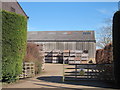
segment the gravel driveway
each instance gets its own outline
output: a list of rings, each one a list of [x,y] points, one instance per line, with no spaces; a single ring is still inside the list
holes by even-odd
[[[79,89],[83,88],[81,89],[86,88],[90,88],[101,89],[99,90],[104,89],[110,89],[112,90],[116,87],[112,87],[114,86],[109,84],[108,83],[95,81],[65,81],[63,84],[62,79],[62,70],[63,72],[62,67],[63,67],[62,64],[45,64],[45,69],[42,74],[38,75],[37,76],[33,78],[29,78],[27,79],[21,80],[18,82],[17,83],[5,86],[3,87],[6,88],[58,88],[69,89],[73,89],[78,88],[76,89],[80,88]]]

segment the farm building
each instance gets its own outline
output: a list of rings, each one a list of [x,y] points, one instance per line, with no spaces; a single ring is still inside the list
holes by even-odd
[[[2,8],[2,10],[6,10],[7,11],[16,13],[24,16],[28,18],[27,14],[25,12],[18,2],[16,1],[18,0],[12,0],[12,2],[0,2],[0,8]]]
[[[71,59],[73,54],[81,53],[80,56],[81,57],[83,56],[84,59],[82,60],[86,63],[90,62],[95,63],[96,44],[95,36],[94,31],[28,31],[28,42],[32,42],[43,45],[43,50],[45,53],[45,62],[62,63],[64,57],[63,57],[65,53],[69,55],[67,56],[71,56]],[[86,60],[88,61],[85,61]]]

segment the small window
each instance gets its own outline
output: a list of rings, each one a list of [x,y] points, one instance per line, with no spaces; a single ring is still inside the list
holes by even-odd
[[[65,34],[67,34],[67,32],[62,33]]]
[[[11,7],[11,12],[15,12],[15,8]]]
[[[91,32],[83,32],[84,36],[85,35],[91,34]]]
[[[63,34],[70,35],[73,33],[71,32],[63,32]]]

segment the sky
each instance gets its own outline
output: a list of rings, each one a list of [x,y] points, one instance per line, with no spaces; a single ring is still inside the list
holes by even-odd
[[[28,31],[72,31],[83,30],[81,31],[88,30],[94,30],[96,33],[96,37],[98,32],[100,28],[101,27],[105,25],[104,21],[113,17],[114,13],[118,10],[118,3],[116,2],[20,2],[20,4],[26,13],[29,17],[28,24]]]
[[[87,1],[92,2],[118,2],[120,0],[18,0],[16,1],[25,2],[89,2]],[[7,2],[9,1],[7,0],[3,0]],[[10,0],[13,1],[15,0]]]

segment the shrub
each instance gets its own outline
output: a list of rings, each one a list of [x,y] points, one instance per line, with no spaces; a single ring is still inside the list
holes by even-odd
[[[24,62],[34,62],[35,64],[35,72],[36,74],[40,73],[43,60],[43,57],[41,52],[40,51],[41,45],[38,45],[34,43],[28,43],[27,46],[27,53],[24,59]]]
[[[120,80],[120,69],[119,71],[120,67],[120,59],[119,61],[120,55],[120,11],[118,11],[114,14],[113,21],[113,55],[114,63],[114,67],[115,79],[119,86]]]
[[[26,42],[27,36],[26,38],[27,30],[27,18],[21,15],[18,15],[18,14],[5,11],[2,11],[2,81],[9,82],[15,81],[18,75],[21,73],[22,69],[22,62],[25,54],[26,48]]]
[[[96,63],[99,64],[109,64],[113,63],[113,57],[112,59],[113,55],[113,47],[111,42],[110,44],[108,44],[102,49],[98,49],[96,52]]]

